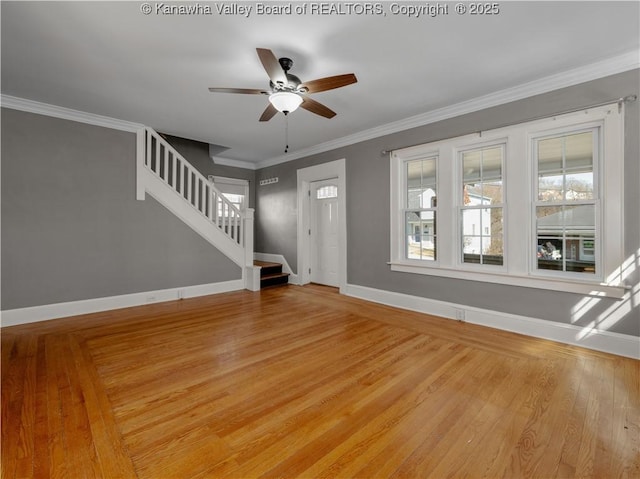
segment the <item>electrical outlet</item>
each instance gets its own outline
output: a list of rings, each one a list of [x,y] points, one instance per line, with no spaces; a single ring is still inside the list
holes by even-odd
[[[455,314],[456,320],[463,321],[465,321],[465,310],[461,309],[455,309]]]

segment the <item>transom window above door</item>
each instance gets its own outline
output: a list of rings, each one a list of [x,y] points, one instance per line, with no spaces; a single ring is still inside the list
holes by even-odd
[[[316,199],[323,199],[338,198],[338,187],[335,185],[326,185],[321,187],[316,190]]]

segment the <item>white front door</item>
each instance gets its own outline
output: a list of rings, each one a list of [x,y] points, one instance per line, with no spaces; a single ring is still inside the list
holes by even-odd
[[[330,179],[311,183],[310,194],[310,270],[310,281],[317,283],[337,287],[339,286],[338,268],[339,262],[339,252],[338,183],[337,179]]]

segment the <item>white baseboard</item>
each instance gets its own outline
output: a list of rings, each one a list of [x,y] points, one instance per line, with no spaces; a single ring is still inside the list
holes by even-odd
[[[1,311],[0,324],[4,327],[66,317],[148,304],[185,298],[195,297],[245,289],[243,279],[230,281],[145,292],[53,304]]]
[[[564,343],[635,359],[640,359],[640,338],[633,336],[601,330],[592,329],[587,331],[583,328],[578,326],[472,307],[399,293],[392,292],[356,285],[348,284],[343,294],[361,299],[404,309],[451,319],[457,319],[456,313],[460,311],[464,312],[466,322]]]
[[[283,265],[283,272],[289,274],[288,283],[298,285],[298,275],[294,274],[284,256],[278,254],[260,253],[254,252],[254,260],[260,261],[271,262],[279,263]]]

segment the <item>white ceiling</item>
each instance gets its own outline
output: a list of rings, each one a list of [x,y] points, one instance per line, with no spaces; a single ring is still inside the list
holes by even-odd
[[[255,52],[256,47],[271,48],[276,55],[294,59],[292,72],[304,81],[353,71],[359,83],[339,89],[312,95],[338,113],[330,120],[300,109],[289,116],[289,144],[292,153],[425,113],[635,52],[640,48],[639,3],[635,1],[501,2],[499,15],[457,15],[451,2],[447,16],[412,18],[391,13],[391,2],[382,2],[384,15],[256,15],[254,2],[241,2],[254,8],[249,18],[238,15],[219,15],[216,9],[223,2],[191,4],[211,7],[213,14],[185,15],[141,14],[141,2],[2,2],[2,94],[8,95],[143,124],[165,133],[229,147],[217,156],[229,160],[256,163],[283,156],[285,128],[284,116],[279,114],[267,123],[257,121],[268,102],[266,96],[208,93],[207,87],[268,88],[268,80]],[[156,2],[150,5],[180,5],[178,1]],[[425,5],[415,0],[401,5]],[[320,2],[292,2],[296,5]]]

